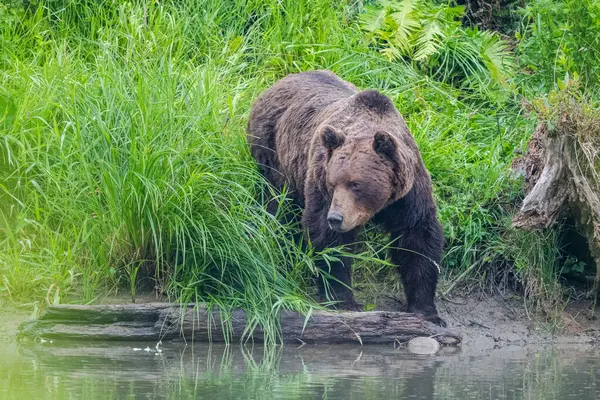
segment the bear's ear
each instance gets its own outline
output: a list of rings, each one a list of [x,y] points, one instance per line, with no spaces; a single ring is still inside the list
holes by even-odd
[[[322,131],[321,137],[323,145],[329,150],[333,150],[341,146],[344,142],[345,136],[342,134],[336,131],[333,127],[329,126],[325,126]]]
[[[397,150],[397,146],[396,141],[388,132],[382,131],[378,131],[374,136],[373,149],[378,153],[386,156],[390,158],[395,158]]]

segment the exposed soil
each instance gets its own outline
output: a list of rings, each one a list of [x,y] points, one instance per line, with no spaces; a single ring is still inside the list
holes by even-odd
[[[452,328],[463,336],[462,348],[471,347],[482,350],[491,349],[507,346],[521,346],[551,344],[563,345],[568,344],[576,344],[596,346],[600,345],[600,321],[592,316],[592,301],[580,301],[570,304],[566,308],[554,322],[545,322],[542,316],[535,316],[526,308],[522,297],[516,295],[509,297],[503,297],[499,295],[492,296],[477,294],[465,299],[456,298],[450,301],[439,300],[438,305],[441,315]]]
[[[480,292],[463,297],[454,297],[450,299],[436,299],[439,315],[445,320],[449,328],[463,336],[462,349],[477,353],[512,346],[527,347],[545,345],[563,345],[600,346],[600,319],[592,316],[593,301],[589,300],[580,300],[569,304],[557,319],[545,318],[526,308],[522,295],[506,292],[502,295],[491,295]],[[393,310],[398,309],[399,304],[393,300],[383,301],[379,300],[377,310]]]

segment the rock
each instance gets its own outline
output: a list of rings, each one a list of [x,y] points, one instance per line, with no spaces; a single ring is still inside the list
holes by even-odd
[[[420,354],[424,355],[435,354],[440,348],[440,343],[436,340],[430,337],[415,337],[408,341],[408,349],[411,353],[416,354]]]

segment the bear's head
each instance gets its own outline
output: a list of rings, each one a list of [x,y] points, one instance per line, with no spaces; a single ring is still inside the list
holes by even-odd
[[[331,202],[326,219],[331,229],[340,232],[347,232],[364,224],[385,207],[404,196],[411,190],[414,181],[415,167],[415,158],[414,151],[401,135],[378,129],[356,135],[345,134],[342,129],[337,129],[330,125],[326,125],[321,128],[321,141],[326,151],[327,164],[325,168],[326,186]]]
[[[328,150],[328,162],[325,171],[327,190],[331,199],[327,220],[332,230],[346,232],[364,224],[385,207],[408,193],[412,187],[414,179],[413,159],[409,152],[402,150],[402,141],[387,131],[378,131],[372,136],[350,138],[330,126],[325,126],[322,135],[323,144]]]

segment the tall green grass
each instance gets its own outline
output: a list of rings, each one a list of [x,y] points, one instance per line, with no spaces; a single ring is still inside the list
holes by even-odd
[[[153,288],[175,300],[202,300],[226,308],[245,307],[256,322],[274,326],[274,312],[284,307],[306,311],[313,305],[306,297],[316,258],[292,240],[297,226],[282,224],[264,210],[259,195],[265,184],[248,152],[244,131],[252,101],[277,79],[289,73],[327,67],[362,88],[378,88],[391,97],[406,118],[434,180],[436,197],[448,241],[443,276],[450,278],[481,259],[496,259],[509,265],[520,256],[519,246],[506,246],[507,226],[521,187],[507,172],[515,150],[524,147],[535,122],[521,114],[517,96],[503,87],[496,88],[498,96],[471,88],[464,90],[440,82],[402,61],[386,61],[361,31],[358,17],[363,10],[352,3],[323,0],[187,0],[174,2],[61,0],[52,2],[4,3],[0,8],[0,296],[18,302],[73,301],[88,302],[124,289],[134,297],[139,288]],[[392,269],[388,264],[376,262],[386,244],[385,237],[360,255],[357,274],[364,277]]]
[[[287,279],[289,273],[302,276],[312,262],[286,237],[289,230],[264,210],[256,193],[263,183],[250,157],[244,137],[244,117],[253,98],[260,92],[262,80],[250,79],[247,58],[252,56],[245,38],[220,36],[218,17],[229,14],[217,8],[203,25],[183,18],[194,9],[109,3],[103,6],[92,3],[55,10],[41,6],[4,30],[2,98],[6,105],[2,133],[2,188],[1,293],[16,299],[40,299],[50,290],[79,295],[84,303],[121,286],[122,280],[145,275],[159,290],[184,300],[201,299],[229,307],[242,306],[256,315],[269,316],[272,308],[307,308],[301,279]],[[213,23],[212,44],[194,43],[205,35],[201,29]],[[22,47],[41,37],[45,39],[29,48]],[[134,293],[136,282],[129,282]]]

